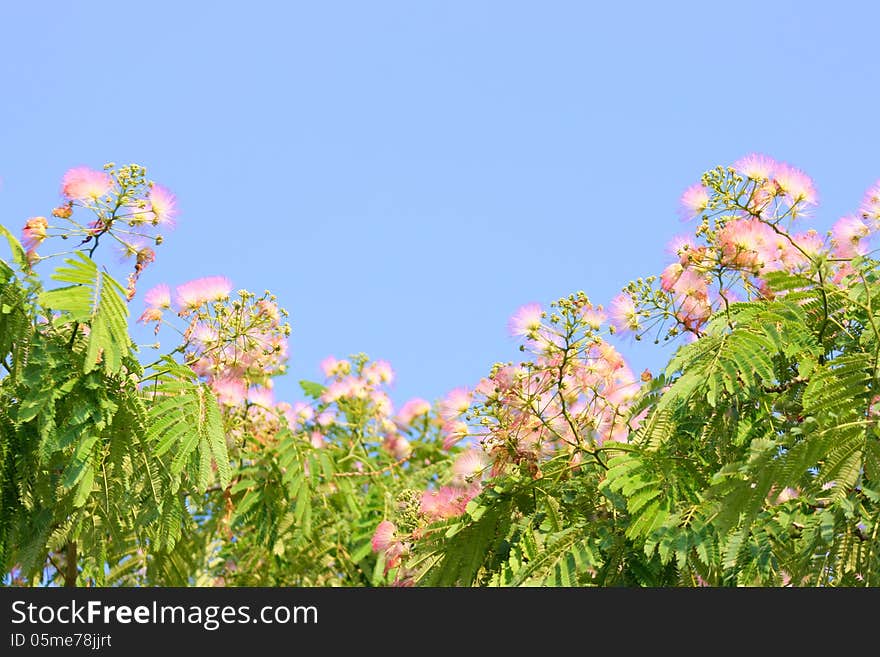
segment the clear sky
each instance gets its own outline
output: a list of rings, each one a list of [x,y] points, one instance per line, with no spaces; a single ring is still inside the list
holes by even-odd
[[[28,217],[48,213],[58,202],[59,179],[70,166],[137,162],[178,197],[180,219],[140,281],[141,293],[159,281],[175,285],[200,276],[226,274],[237,287],[272,290],[292,317],[290,374],[276,383],[278,399],[298,399],[297,379],[318,379],[321,358],[361,352],[391,361],[399,377],[391,395],[398,404],[415,395],[434,400],[453,387],[473,385],[496,362],[518,356],[505,324],[517,307],[584,290],[595,303],[606,303],[632,278],[659,272],[668,259],[664,246],[685,228],[677,218],[678,196],[706,170],[757,150],[812,174],[822,199],[813,224],[824,231],[839,216],[856,209],[865,189],[880,177],[880,78],[877,45],[880,2],[531,2],[463,0],[272,2],[0,1],[0,222],[17,232]],[[623,343],[635,371],[661,366],[670,351]]]

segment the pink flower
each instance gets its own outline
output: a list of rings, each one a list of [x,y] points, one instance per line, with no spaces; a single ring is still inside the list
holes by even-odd
[[[327,386],[320,398],[324,403],[332,403],[342,398],[362,396],[357,393],[362,392],[364,388],[359,379],[350,376],[340,380],[334,381]]]
[[[420,503],[420,512],[432,520],[436,520],[460,516],[464,513],[468,502],[479,494],[481,490],[480,484],[476,482],[467,487],[445,486],[436,491],[432,490],[424,491]]]
[[[698,273],[691,269],[686,269],[680,273],[671,289],[679,296],[692,296],[704,300],[708,297],[708,283],[704,275]]]
[[[616,330],[623,332],[628,331],[637,331],[640,326],[637,310],[634,302],[631,296],[625,293],[621,293],[612,300],[610,310],[611,321]]]
[[[332,424],[336,420],[336,416],[334,412],[329,410],[323,412],[318,415],[315,419],[316,424],[322,427],[326,427]]]
[[[376,390],[369,391],[369,398],[373,403],[376,415],[386,418],[392,414],[393,410],[393,405],[391,399],[384,391]]]
[[[302,424],[311,420],[314,416],[314,410],[311,406],[304,402],[298,401],[291,406],[284,404],[280,410],[284,415],[291,430],[295,430]]]
[[[469,427],[465,422],[458,420],[453,420],[442,425],[443,444],[443,448],[447,450],[467,436],[469,432]]]
[[[484,470],[488,464],[485,453],[481,449],[475,448],[470,448],[460,453],[453,464],[452,469],[455,482],[461,485],[465,485]]]
[[[176,287],[176,301],[181,310],[192,310],[207,302],[223,300],[230,294],[232,287],[231,283],[226,277],[214,276],[196,279]]]
[[[91,169],[87,167],[76,167],[67,171],[62,178],[62,193],[67,199],[83,201],[94,200],[106,194],[114,184],[111,176],[105,172]]]
[[[708,206],[709,200],[708,190],[700,183],[695,183],[686,189],[680,198],[680,213],[683,220],[690,220],[702,214]]]
[[[696,244],[691,236],[676,236],[667,245],[667,252],[677,257],[682,266],[687,266],[691,261],[697,251]]]
[[[526,336],[534,335],[536,331],[540,328],[543,310],[539,303],[531,303],[522,306],[511,316],[508,322],[508,328],[511,334],[515,336]]]
[[[224,378],[211,381],[211,387],[215,394],[219,403],[226,406],[233,407],[238,405],[244,402],[247,396],[247,387],[241,380],[230,378]]]
[[[280,321],[281,317],[281,313],[277,304],[268,300],[263,299],[258,301],[256,305],[258,309],[258,316],[265,317],[276,323]]]
[[[810,229],[803,233],[794,235],[793,238],[797,245],[807,253],[810,257],[814,258],[820,254],[825,248],[824,238],[814,229]]]
[[[397,419],[401,424],[408,425],[417,417],[428,414],[432,408],[430,402],[420,398],[415,398],[407,401],[401,408],[397,415]]]
[[[391,521],[383,520],[377,527],[371,540],[371,545],[374,552],[383,552],[389,549],[396,541],[396,527]]]
[[[159,308],[147,307],[138,319],[137,321],[144,324],[152,322],[161,322],[163,317],[162,311]],[[157,324],[156,331],[157,333],[159,329]]]
[[[253,386],[248,393],[247,397],[250,403],[268,408],[274,408],[274,394],[271,389],[261,386]]]
[[[670,292],[684,270],[680,263],[676,262],[671,264],[664,269],[660,276],[661,284],[661,288],[665,291]]]
[[[349,361],[345,360],[337,360],[334,356],[330,355],[323,359],[320,364],[320,367],[326,377],[348,374],[350,371],[351,365]]]
[[[381,360],[377,360],[365,366],[362,374],[366,381],[372,385],[377,385],[383,383],[392,383],[394,378],[394,372],[389,362]]]
[[[694,296],[684,296],[681,301],[681,305],[675,317],[688,329],[692,331],[696,331],[708,320],[711,315],[712,310],[707,300],[703,298]]]
[[[39,216],[28,219],[22,232],[22,243],[26,250],[31,251],[35,250],[47,237],[48,220],[43,216]]]
[[[784,503],[788,501],[799,497],[799,491],[792,487],[786,487],[779,493],[775,500],[775,504],[780,504]]]
[[[756,271],[775,258],[775,242],[773,229],[758,219],[738,219],[727,223],[718,234],[718,241],[723,257],[723,261],[725,265]]]
[[[310,443],[313,448],[318,449],[322,448],[325,444],[326,440],[324,435],[317,431],[312,431],[310,434]]]
[[[171,307],[171,296],[168,284],[160,284],[155,286],[145,293],[144,298],[144,302],[150,307],[158,309],[167,309]]]
[[[775,171],[774,179],[780,190],[784,193],[792,205],[801,202],[808,205],[814,205],[818,203],[818,194],[810,177],[802,171],[786,164],[779,164]]]
[[[848,215],[839,219],[833,226],[831,232],[831,242],[835,256],[843,258],[850,258],[866,254],[867,246],[860,241],[867,236],[870,231],[868,227],[858,216]]]
[[[860,209],[863,218],[876,222],[880,222],[880,179],[872,187],[867,190],[863,199]]]
[[[175,195],[165,188],[153,183],[148,195],[151,210],[154,216],[154,219],[157,224],[173,227],[175,218],[177,214],[176,201]]]
[[[439,414],[444,420],[451,421],[466,413],[470,406],[472,398],[471,392],[467,388],[460,387],[451,390],[443,400],[439,403]]]
[[[778,164],[775,160],[762,154],[752,153],[738,160],[734,163],[733,167],[739,174],[743,175],[752,180],[759,181],[768,180],[774,173]]]
[[[581,316],[587,326],[594,330],[599,330],[607,318],[606,314],[600,310],[593,308],[585,308],[581,310]]]
[[[412,452],[412,448],[410,442],[404,437],[395,433],[390,433],[384,438],[383,447],[391,454],[393,458],[399,461],[408,458]]]

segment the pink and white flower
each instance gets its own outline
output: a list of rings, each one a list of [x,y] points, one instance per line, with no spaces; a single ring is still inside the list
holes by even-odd
[[[181,311],[188,311],[196,309],[204,303],[221,300],[228,297],[232,288],[232,284],[227,278],[220,276],[212,276],[193,280],[178,286],[176,290],[176,303]]]
[[[511,335],[527,337],[532,336],[540,329],[543,312],[541,305],[536,303],[530,303],[520,307],[510,318],[508,322],[508,327]]]
[[[105,195],[113,187],[113,179],[108,173],[91,169],[87,167],[76,167],[67,171],[62,178],[62,188],[61,192],[67,199],[82,201],[93,201]]]

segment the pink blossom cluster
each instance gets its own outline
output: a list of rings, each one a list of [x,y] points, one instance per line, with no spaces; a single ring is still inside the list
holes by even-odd
[[[406,461],[412,453],[411,433],[426,432],[432,423],[430,419],[431,404],[425,400],[416,398],[405,403],[397,414],[387,388],[394,382],[395,374],[391,364],[383,360],[370,361],[361,355],[348,359],[339,359],[329,355],[320,364],[326,383],[321,394],[311,403],[301,402],[279,406],[291,429],[309,436],[313,447],[322,447],[330,438],[330,434],[336,433],[351,441],[345,426],[360,426],[366,444],[374,444],[392,460],[399,463]]]
[[[377,527],[371,540],[371,546],[374,552],[383,553],[385,558],[385,572],[400,565],[402,557],[408,554],[410,546],[398,534],[397,528],[393,522],[384,519]]]
[[[242,403],[245,397],[238,392],[243,391],[250,396],[262,389],[271,389],[273,377],[283,374],[288,356],[288,339],[289,327],[283,322],[281,312],[274,301],[266,298],[256,299],[252,296],[240,295],[234,302],[219,304],[216,313],[204,312],[194,314],[184,334],[186,341],[186,358],[195,372],[210,382],[226,402]]]
[[[155,286],[145,293],[144,300],[146,307],[138,321],[142,323],[157,323],[156,329],[158,332],[159,324],[163,319],[165,310],[173,310],[181,317],[188,317],[202,306],[214,302],[222,301],[228,298],[232,290],[232,284],[227,278],[220,276],[211,276],[192,280],[176,287],[173,301],[170,287],[163,283]]]
[[[472,388],[459,387],[450,391],[438,404],[438,419],[445,449],[457,448],[447,479],[422,491],[418,507],[418,524],[413,531],[404,534],[387,518],[377,525],[372,544],[374,551],[384,553],[387,568],[399,566],[398,582],[409,582],[404,560],[413,543],[430,532],[432,523],[461,516],[490,479],[512,471],[526,472],[533,478],[543,477],[542,468],[548,459],[563,458],[574,468],[606,441],[626,442],[642,418],[634,417],[631,406],[643,380],[635,377],[618,351],[598,334],[608,320],[602,306],[593,306],[582,292],[553,303],[549,312],[536,302],[524,305],[511,316],[507,327],[533,358],[520,363],[497,364],[489,375]],[[348,372],[348,368],[332,361],[327,371]],[[417,406],[413,401],[405,405],[404,409]]]
[[[625,442],[639,420],[630,417],[630,404],[642,385],[615,347],[601,337],[598,332],[607,319],[604,310],[591,304],[584,294],[580,293],[555,302],[549,313],[536,304],[523,305],[511,318],[509,327],[512,334],[523,339],[523,349],[534,354],[530,361],[496,365],[488,377],[482,379],[468,395],[460,389],[451,392],[440,406],[440,413],[455,438],[468,436],[482,446],[492,477],[511,467],[525,465],[534,476],[541,477],[541,462],[562,453],[571,457],[609,441]]]
[[[423,491],[420,501],[419,509],[422,519],[429,523],[462,515],[465,511],[468,503],[482,491],[484,476],[488,474],[490,462],[486,453],[480,446],[472,446],[458,453],[451,466],[451,477],[446,484]]]
[[[719,168],[704,175],[703,180],[687,188],[680,199],[681,214],[688,219],[702,217],[694,236],[676,237],[669,248],[675,258],[658,277],[661,294],[652,295],[637,287],[630,287],[613,300],[610,313],[615,330],[640,334],[646,331],[651,320],[657,323],[671,317],[676,325],[669,335],[683,331],[697,336],[712,314],[743,297],[752,298],[768,295],[765,275],[776,270],[810,276],[820,258],[827,258],[835,265],[836,281],[851,272],[847,260],[868,253],[867,239],[880,225],[880,181],[867,191],[858,212],[840,218],[825,236],[814,229],[793,231],[794,221],[806,215],[810,207],[818,204],[818,194],[812,180],[801,170],[761,154],[750,154],[740,159],[727,169]]]
[[[113,241],[122,260],[134,260],[134,266],[128,275],[127,296],[130,301],[135,296],[138,279],[145,268],[156,259],[154,248],[164,240],[157,231],[173,227],[178,210],[175,196],[168,189],[146,179],[145,169],[135,164],[117,168],[108,164],[102,171],[83,166],[71,168],[62,177],[60,192],[65,202],[52,210],[52,217],[63,221],[55,226],[44,216],[33,217],[27,220],[22,232],[22,240],[30,263],[34,264],[43,258],[36,251],[44,241],[52,237],[79,238],[79,244],[91,244],[93,250],[104,236]],[[91,214],[85,222],[74,216],[75,208],[83,208]]]
[[[267,291],[261,298],[244,290],[232,296],[232,283],[224,277],[211,275],[178,285],[173,293],[167,284],[156,285],[143,296],[146,306],[138,321],[154,324],[157,333],[168,312],[187,322],[183,333],[184,343],[180,348],[192,370],[210,385],[227,417],[236,419],[233,436],[240,437],[249,431],[261,442],[269,441],[280,428],[278,404],[274,401],[273,378],[285,372],[288,350],[289,325],[284,321],[287,314]],[[244,428],[245,420],[251,425]]]

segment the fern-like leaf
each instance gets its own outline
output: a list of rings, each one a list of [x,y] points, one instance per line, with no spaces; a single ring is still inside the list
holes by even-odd
[[[107,272],[99,270],[95,262],[81,252],[76,252],[76,258],[65,259],[66,267],[62,266],[56,269],[51,278],[71,285],[43,292],[38,299],[40,304],[52,310],[60,311],[69,315],[73,322],[88,324],[89,330],[84,368],[86,374],[101,365],[106,374],[117,373],[122,368],[124,356],[129,355],[131,342],[128,333],[128,309],[124,301],[125,291]]]

